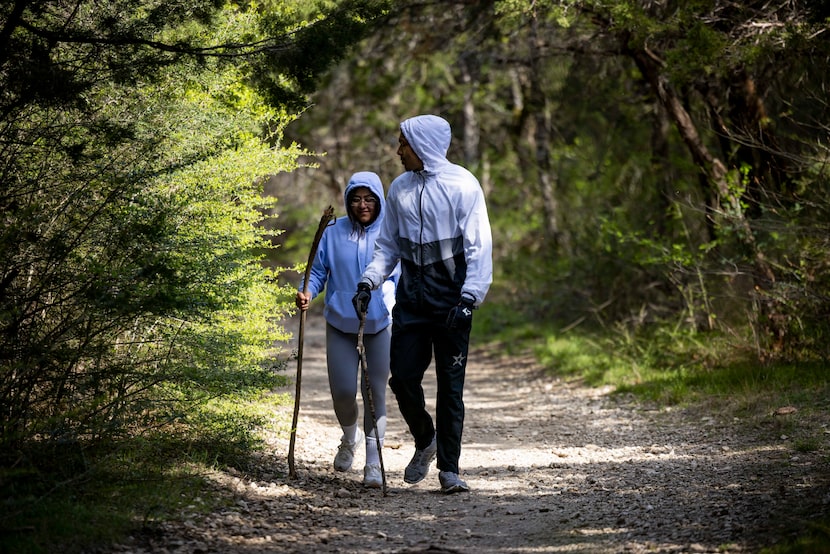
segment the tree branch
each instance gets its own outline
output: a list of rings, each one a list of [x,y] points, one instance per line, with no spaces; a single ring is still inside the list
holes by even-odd
[[[198,47],[187,43],[171,44],[149,40],[134,36],[112,37],[100,37],[89,35],[76,35],[60,32],[56,32],[38,28],[24,21],[20,21],[18,26],[25,29],[34,35],[54,42],[65,43],[88,44],[119,46],[134,45],[147,46],[156,50],[173,53],[209,57],[240,57],[253,55],[257,53],[283,51],[290,49],[294,42],[286,37],[292,37],[296,31],[280,37],[274,37],[250,43],[229,43],[203,47]]]

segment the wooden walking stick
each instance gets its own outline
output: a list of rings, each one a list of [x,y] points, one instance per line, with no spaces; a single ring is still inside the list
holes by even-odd
[[[288,456],[289,478],[296,478],[294,458],[294,452],[298,422],[300,402],[302,362],[303,358],[304,331],[306,316],[306,311],[301,309],[298,340],[297,363],[295,394],[295,399]],[[323,232],[334,217],[334,208],[330,205],[323,213],[313,240],[305,269],[303,285],[303,292],[307,293],[311,267],[314,261]]]
[[[359,355],[362,372],[363,382],[367,391],[367,398],[370,408],[373,424],[381,471],[382,481],[382,495],[387,497],[387,485],[385,471],[382,454],[382,448],[381,439],[379,433],[371,383],[368,372],[365,350],[363,339],[366,312],[360,313],[360,322],[357,343],[357,348]]]

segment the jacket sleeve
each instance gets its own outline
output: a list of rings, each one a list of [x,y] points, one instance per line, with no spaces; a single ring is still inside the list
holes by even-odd
[[[468,293],[476,299],[475,306],[480,305],[486,296],[492,281],[492,235],[484,195],[479,187],[474,195],[470,209],[461,215],[465,259],[467,264],[467,269],[465,281],[462,287],[462,293]]]

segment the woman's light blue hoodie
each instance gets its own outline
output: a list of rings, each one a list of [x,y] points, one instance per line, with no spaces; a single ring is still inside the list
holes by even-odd
[[[357,232],[348,216],[339,217],[324,231],[309,277],[309,291],[313,298],[326,289],[324,316],[326,321],[338,330],[349,333],[358,333],[359,323],[352,301],[361,274],[372,258],[375,240],[378,236],[385,213],[384,191],[380,178],[374,172],[356,172],[350,179],[344,193],[344,204],[348,215],[348,198],[353,188],[366,186],[379,200],[379,214],[375,221],[365,227],[365,233]],[[395,302],[395,287],[400,269],[396,268],[380,289],[373,292],[366,317],[364,332],[368,334],[377,333],[391,324],[391,312]]]

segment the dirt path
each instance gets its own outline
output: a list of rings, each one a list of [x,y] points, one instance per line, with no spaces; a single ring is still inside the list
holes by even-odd
[[[465,396],[467,412],[461,462],[462,474],[472,489],[469,494],[440,495],[435,467],[423,482],[414,486],[405,485],[401,474],[414,449],[389,391],[389,426],[383,454],[389,486],[389,496],[362,487],[362,453],[349,474],[335,473],[331,464],[341,434],[332,412],[325,372],[324,338],[318,314],[308,317],[304,350],[302,402],[295,454],[298,479],[287,478],[288,427],[291,419],[290,405],[280,416],[283,431],[270,438],[274,455],[248,474],[216,474],[217,486],[234,498],[230,507],[205,516],[183,516],[183,521],[168,524],[115,550],[123,552],[232,553],[275,552],[320,553],[460,553],[469,554],[563,552],[607,553],[630,552],[756,552],[787,537],[807,519],[829,514],[830,480],[826,440],[817,452],[797,453],[787,436],[777,435],[778,420],[748,422],[669,411],[651,411],[603,392],[545,377],[529,358],[501,358],[498,353],[479,349],[471,352]],[[435,395],[432,378],[426,384],[429,399]],[[282,392],[293,394],[293,384]]]

